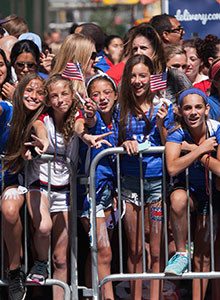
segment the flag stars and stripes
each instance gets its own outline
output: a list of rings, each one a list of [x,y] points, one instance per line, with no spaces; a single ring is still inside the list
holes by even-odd
[[[150,88],[152,92],[158,91],[161,90],[166,89],[167,85],[167,72],[163,72],[163,73],[151,75],[150,78]]]
[[[62,74],[63,77],[68,78],[72,80],[78,80],[82,81],[84,80],[83,77],[82,72],[80,68],[79,64],[74,63],[70,62],[68,62]]]

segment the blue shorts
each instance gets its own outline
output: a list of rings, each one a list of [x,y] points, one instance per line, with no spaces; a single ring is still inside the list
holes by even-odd
[[[96,191],[96,211],[97,217],[104,217],[104,211],[112,207],[114,196],[114,192],[111,184],[106,183],[101,189]],[[89,197],[88,193],[81,196],[79,203],[80,201],[78,208],[78,213],[80,217],[89,217],[90,204]]]
[[[121,183],[122,193],[121,198],[123,201],[130,202],[138,206],[141,206],[140,191],[140,179],[139,177],[129,176],[124,176],[122,179],[122,185]],[[150,204],[155,203],[161,200],[162,198],[162,178],[147,178],[145,179],[144,180],[144,203],[146,204]]]
[[[10,186],[19,185],[20,185],[19,175],[17,174],[7,174],[4,178],[4,185],[1,178],[0,181],[0,194],[2,193],[2,189],[4,189]]]

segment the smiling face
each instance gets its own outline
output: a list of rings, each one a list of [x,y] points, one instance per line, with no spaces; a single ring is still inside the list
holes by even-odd
[[[90,93],[90,98],[95,101],[98,105],[99,111],[102,113],[106,113],[110,112],[117,98],[117,94],[114,90],[112,85],[108,80],[102,79],[97,79],[91,84]]]
[[[207,118],[209,111],[209,105],[205,104],[204,100],[200,95],[194,94],[190,94],[185,97],[184,97],[181,108],[180,107],[180,112],[187,126],[192,129],[204,126],[206,118]]]
[[[0,55],[0,87],[1,87],[7,76],[7,68],[4,60],[1,54]]]
[[[140,35],[135,38],[134,39],[132,45],[132,55],[141,54],[143,54],[149,57],[150,58],[152,58],[154,54],[154,50],[151,43],[149,39],[145,37]]]
[[[196,77],[199,73],[199,71],[201,63],[201,58],[200,60],[196,52],[196,49],[191,47],[187,47],[185,48],[184,48],[186,52],[187,58],[187,64],[188,66],[186,70],[186,74],[189,79],[192,83],[195,81]]]
[[[68,83],[64,80],[60,80],[55,83],[50,84],[48,88],[49,105],[50,105],[53,110],[55,114],[64,115],[67,113],[72,105],[73,101],[73,93]]]
[[[44,101],[45,97],[45,92],[43,86],[43,82],[39,79],[32,79],[27,85],[24,91],[23,99],[23,103],[26,109],[30,111],[33,111],[37,109],[41,106]]]
[[[142,63],[138,63],[133,67],[131,75],[131,84],[132,90],[136,98],[143,98],[144,101],[145,95],[145,94],[149,87],[150,78],[150,74],[151,75],[148,67]]]

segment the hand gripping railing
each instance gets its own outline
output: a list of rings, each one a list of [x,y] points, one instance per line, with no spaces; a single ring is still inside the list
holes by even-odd
[[[97,244],[96,231],[96,201],[95,184],[96,168],[100,160],[107,155],[116,155],[117,173],[118,204],[119,214],[120,216],[122,212],[121,201],[120,165],[120,155],[127,153],[122,147],[117,147],[115,148],[110,148],[102,151],[92,161],[90,169],[90,187],[89,191],[91,207],[90,208],[90,241],[92,261],[92,279],[93,299],[99,299],[101,287],[108,282],[113,281],[127,281],[140,279],[142,280],[161,279],[159,280],[168,279],[199,279],[210,278],[208,279],[220,278],[220,272],[215,271],[214,264],[214,238],[213,217],[212,192],[209,196],[210,222],[210,243],[211,265],[211,272],[192,272],[191,261],[191,253],[190,212],[189,189],[189,173],[187,168],[186,171],[187,194],[188,198],[188,211],[187,215],[188,233],[189,271],[180,276],[166,276],[165,273],[147,273],[146,266],[146,258],[144,245],[145,237],[144,230],[142,230],[143,264],[143,273],[127,274],[123,273],[123,260],[122,237],[122,221],[120,217],[118,226],[119,236],[119,274],[112,274],[107,276],[99,283],[98,274]],[[140,167],[140,187],[141,191],[140,195],[141,201],[141,212],[142,224],[144,224],[144,208],[143,181],[142,153],[148,154],[151,153],[159,153],[162,155],[163,175],[163,193],[162,197],[163,203],[164,225],[165,260],[166,264],[168,260],[168,225],[166,193],[166,183],[165,160],[164,149],[163,145],[158,147],[151,147],[139,153]],[[209,186],[211,192],[212,183],[212,173],[209,171]]]

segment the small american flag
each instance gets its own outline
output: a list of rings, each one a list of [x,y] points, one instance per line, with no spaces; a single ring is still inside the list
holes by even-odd
[[[68,62],[62,74],[63,77],[68,78],[72,80],[77,80],[84,81],[83,76],[79,63],[76,63]]]
[[[150,76],[150,88],[152,92],[154,92],[160,90],[166,89],[167,85],[167,74],[168,73],[164,72],[160,74],[155,74]]]

